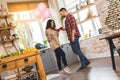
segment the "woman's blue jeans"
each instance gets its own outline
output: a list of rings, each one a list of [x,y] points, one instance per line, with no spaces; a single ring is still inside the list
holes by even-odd
[[[81,67],[85,67],[87,62],[89,62],[87,58],[85,57],[80,48],[79,37],[80,36],[75,36],[75,41],[74,42],[70,41],[70,44],[74,53],[78,55],[80,59],[81,63]]]

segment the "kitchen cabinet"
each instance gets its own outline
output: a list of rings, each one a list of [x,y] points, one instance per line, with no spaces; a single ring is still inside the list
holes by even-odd
[[[70,45],[71,44],[64,44],[62,47],[62,48],[64,51],[66,55],[66,57],[68,64],[71,64],[78,61],[77,55],[74,53]]]
[[[55,59],[54,52],[52,52],[50,48],[42,51],[41,50],[41,54],[40,55],[42,59],[45,70],[46,73],[56,69],[57,67]]]
[[[57,69],[57,65],[55,55],[54,56],[55,53],[49,48],[47,49],[41,50],[41,54],[40,55],[42,59],[45,70],[46,73],[51,72],[49,71],[56,70]],[[66,55],[66,57],[68,64],[73,64],[73,63],[78,61],[78,59],[76,55],[75,53],[74,55],[74,51],[73,53],[71,46],[69,44],[65,44],[61,46],[61,47],[65,53]]]

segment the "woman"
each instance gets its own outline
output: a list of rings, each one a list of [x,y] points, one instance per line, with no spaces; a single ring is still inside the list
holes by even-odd
[[[47,21],[46,30],[46,36],[51,47],[51,48],[55,53],[56,58],[57,62],[58,70],[59,68],[59,73],[64,73],[65,72],[69,74],[71,73],[67,64],[66,57],[64,52],[60,47],[59,41],[58,37],[59,37],[58,33],[60,29],[57,30],[55,29],[56,27],[54,20],[50,19]],[[63,69],[61,64],[61,60],[63,63],[65,68]]]

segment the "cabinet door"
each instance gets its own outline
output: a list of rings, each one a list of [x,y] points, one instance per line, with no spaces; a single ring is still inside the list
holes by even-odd
[[[16,63],[17,67],[21,67],[27,65],[34,63],[36,63],[36,57],[34,56],[30,56],[32,57],[27,57],[23,59],[16,60]]]
[[[16,66],[14,61],[11,61],[13,62],[5,63],[0,65],[0,72],[11,70],[15,68]]]
[[[45,70],[45,72],[48,72],[55,69],[56,65],[55,59],[53,55],[53,52],[49,49],[41,52],[41,56]]]
[[[74,53],[70,45],[68,44],[64,44],[66,45],[63,45],[62,49],[63,49],[66,55],[67,63],[70,64],[74,63],[74,62],[78,61],[76,54]]]
[[[57,65],[55,54],[52,50],[49,50],[51,61],[54,69],[55,67],[56,69]]]
[[[70,45],[69,44],[65,45],[67,46],[67,50],[69,54],[70,62],[70,64],[75,62],[78,61],[77,55],[74,53]]]
[[[49,50],[46,50],[41,52],[41,56],[45,70],[46,71],[50,68],[52,67],[51,62],[50,55],[48,51]]]
[[[65,45],[64,45],[61,47],[65,53],[68,65],[69,63],[70,65],[70,55],[68,51],[68,47]]]

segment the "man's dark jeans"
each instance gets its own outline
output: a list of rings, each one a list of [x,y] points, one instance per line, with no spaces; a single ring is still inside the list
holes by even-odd
[[[87,62],[90,62],[88,60],[83,54],[80,48],[79,37],[80,36],[75,36],[75,42],[70,41],[70,44],[73,50],[73,52],[79,56],[81,63],[81,67],[85,67]]]

